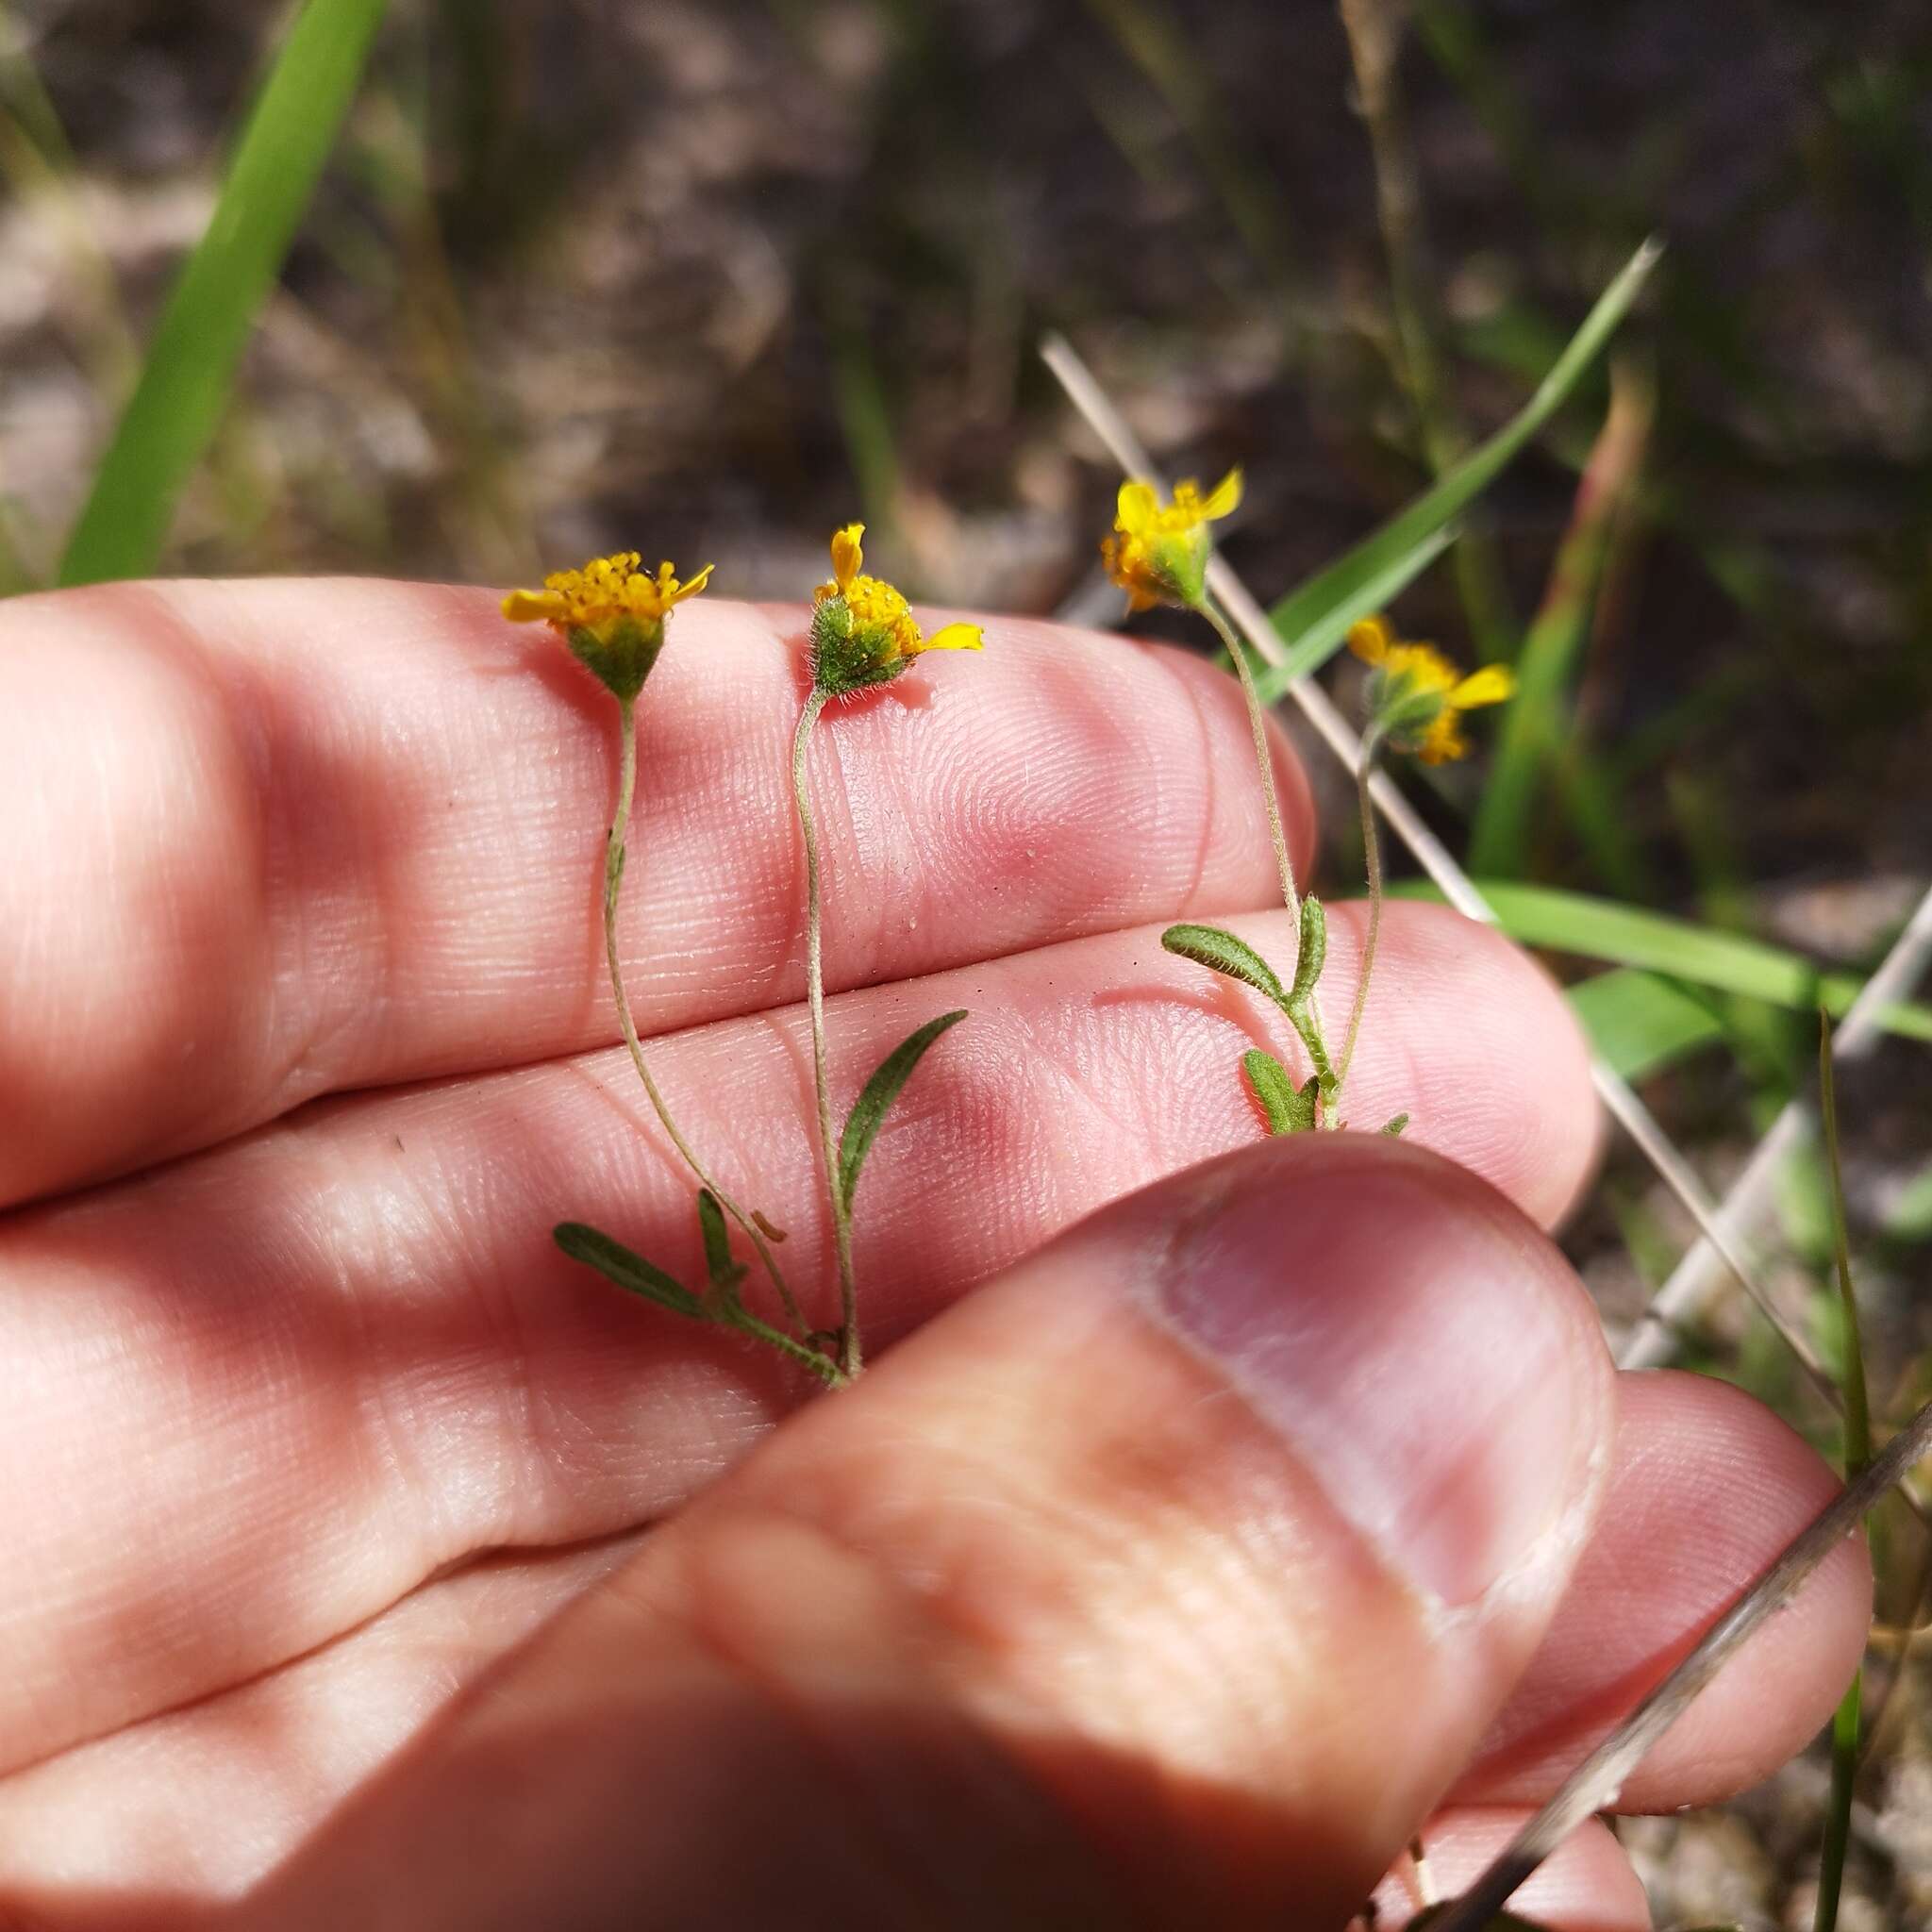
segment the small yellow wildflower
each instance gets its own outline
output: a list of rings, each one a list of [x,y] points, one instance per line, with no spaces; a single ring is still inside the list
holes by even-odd
[[[576,656],[621,701],[635,698],[653,666],[663,642],[665,617],[675,605],[704,591],[713,568],[708,564],[687,582],[678,580],[673,563],[662,561],[655,575],[641,571],[639,553],[627,552],[592,559],[580,568],[548,575],[542,591],[511,591],[502,602],[503,614],[512,622],[548,622]]]
[[[1425,763],[1436,764],[1462,758],[1470,747],[1459,727],[1464,712],[1506,701],[1514,694],[1517,683],[1513,671],[1492,663],[1464,677],[1449,658],[1429,642],[1401,642],[1385,618],[1374,616],[1358,621],[1348,633],[1350,650],[1373,668],[1366,697],[1367,715],[1394,749],[1418,754]]]
[[[905,670],[915,656],[933,650],[983,648],[982,628],[962,622],[945,625],[928,638],[911,613],[908,601],[895,586],[862,573],[862,523],[843,526],[830,540],[833,577],[815,589],[812,631],[813,677],[818,688],[837,695],[888,681]]]
[[[1101,541],[1102,556],[1110,578],[1128,593],[1130,614],[1168,602],[1193,608],[1205,595],[1205,572],[1212,542],[1206,525],[1227,516],[1240,504],[1243,487],[1241,471],[1236,467],[1205,498],[1192,478],[1176,485],[1170,504],[1163,505],[1154,486],[1141,479],[1130,479],[1120,486],[1114,531]]]

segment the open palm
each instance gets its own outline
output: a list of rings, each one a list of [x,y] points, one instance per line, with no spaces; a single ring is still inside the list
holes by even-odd
[[[485,592],[359,582],[134,586],[20,600],[0,610],[0,1922],[67,1926],[1029,1924],[1336,1923],[1440,1800],[1436,1860],[1453,1881],[1817,1506],[1830,1476],[1774,1418],[1715,1384],[1608,1375],[1582,1296],[1515,1213],[1549,1224],[1584,1183],[1595,1139],[1585,1057],[1554,987],[1496,937],[1432,908],[1392,907],[1349,1103],[1364,1122],[1409,1111],[1414,1148],[1346,1138],[1264,1146],[1236,1068],[1248,1043],[1289,1052],[1259,1003],[1160,951],[1168,921],[1225,920],[1278,962],[1291,954],[1235,686],[1181,653],[995,618],[981,658],[931,664],[820,726],[811,773],[827,850],[831,1055],[842,1104],[890,1046],[941,1010],[971,1009],[924,1064],[877,1144],[858,1200],[858,1268],[874,1372],[820,1401],[775,1359],[626,1299],[554,1250],[553,1222],[590,1220],[689,1280],[700,1272],[691,1183],[654,1126],[617,1040],[596,918],[612,755],[608,701],[551,641],[506,626]],[[802,994],[802,865],[784,767],[803,679],[799,610],[702,603],[680,611],[646,696],[624,922],[627,981],[657,1074],[688,1134],[734,1191],[788,1228],[788,1274],[817,1320],[834,1312]],[[1413,1356],[1358,1428],[1431,1485],[1393,1531],[1423,1553],[1385,1570],[1299,1475],[1293,1415],[1272,1437],[1121,1285],[1229,1203],[1274,1226],[1273,1259],[1229,1249],[1218,1269],[1259,1271],[1304,1344]],[[1849,1546],[1680,1725],[1624,1800],[1646,1809],[1707,1800],[1761,1774],[1816,1727],[1857,1654],[1869,1585]],[[1644,1924],[1628,1868],[1599,1831],[1547,1874],[1540,1909],[1574,1927]],[[1484,1569],[1512,1508],[1568,1525],[1502,1591]],[[1341,910],[1324,993],[1344,1012],[1358,929]],[[1313,835],[1307,788],[1283,747],[1282,792],[1304,858]],[[1499,1504],[1497,1441],[1546,1488]]]

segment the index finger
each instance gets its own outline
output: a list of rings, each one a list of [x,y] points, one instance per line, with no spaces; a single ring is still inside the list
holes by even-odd
[[[601,850],[616,782],[610,703],[549,638],[507,625],[486,591],[347,580],[123,585],[14,600],[0,614],[0,822],[15,832],[15,860],[0,873],[0,1075],[13,1103],[0,1136],[0,1206],[219,1141],[321,1092],[545,1058],[616,1039],[598,932]],[[832,886],[824,944],[831,990],[941,970],[1136,923],[1268,905],[1274,876],[1240,696],[1232,682],[1187,655],[1025,620],[991,619],[982,657],[931,666],[820,724],[811,767]],[[716,602],[683,606],[640,709],[640,776],[623,924],[631,1000],[645,1034],[794,1001],[802,992],[802,862],[789,791],[789,738],[803,694],[802,610]],[[1285,746],[1276,750],[1290,835],[1305,853],[1313,824],[1307,787]]]

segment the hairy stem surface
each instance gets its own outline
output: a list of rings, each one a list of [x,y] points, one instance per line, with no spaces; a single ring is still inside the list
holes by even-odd
[[[838,1166],[838,1143],[833,1122],[827,1063],[822,947],[823,900],[818,841],[808,784],[808,754],[811,730],[825,707],[828,693],[815,689],[801,714],[793,744],[792,777],[794,799],[807,858],[807,905],[808,986],[820,1142],[837,1257],[841,1299],[840,1368],[848,1378],[857,1374],[863,1363],[858,1324],[850,1219],[841,1193]]]
[[[713,1195],[726,1214],[745,1232],[771,1277],[788,1318],[803,1331],[804,1320],[762,1231],[708,1172],[678,1128],[646,1062],[624,985],[617,933],[617,910],[626,855],[626,835],[634,796],[637,760],[635,700],[620,699],[620,778],[618,797],[607,845],[603,911],[608,964],[617,1013],[630,1058],[662,1129],[701,1185]]]
[[[1383,907],[1384,883],[1378,834],[1370,783],[1380,744],[1379,735],[1372,730],[1364,741],[1356,772],[1370,911],[1358,977],[1337,1075],[1338,1086],[1345,1082],[1358,1039],[1375,958]]]

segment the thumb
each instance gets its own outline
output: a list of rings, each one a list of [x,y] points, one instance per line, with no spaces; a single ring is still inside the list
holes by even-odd
[[[1614,1414],[1612,1376],[1589,1302],[1553,1247],[1483,1183],[1419,1150],[1376,1138],[1284,1138],[1160,1184],[1094,1217],[929,1325],[849,1391],[810,1407],[506,1663],[266,1890],[275,1926],[1287,1925],[1331,1928],[1350,1916],[1443,1791],[1531,1655],[1559,1596],[1597,1501]]]

